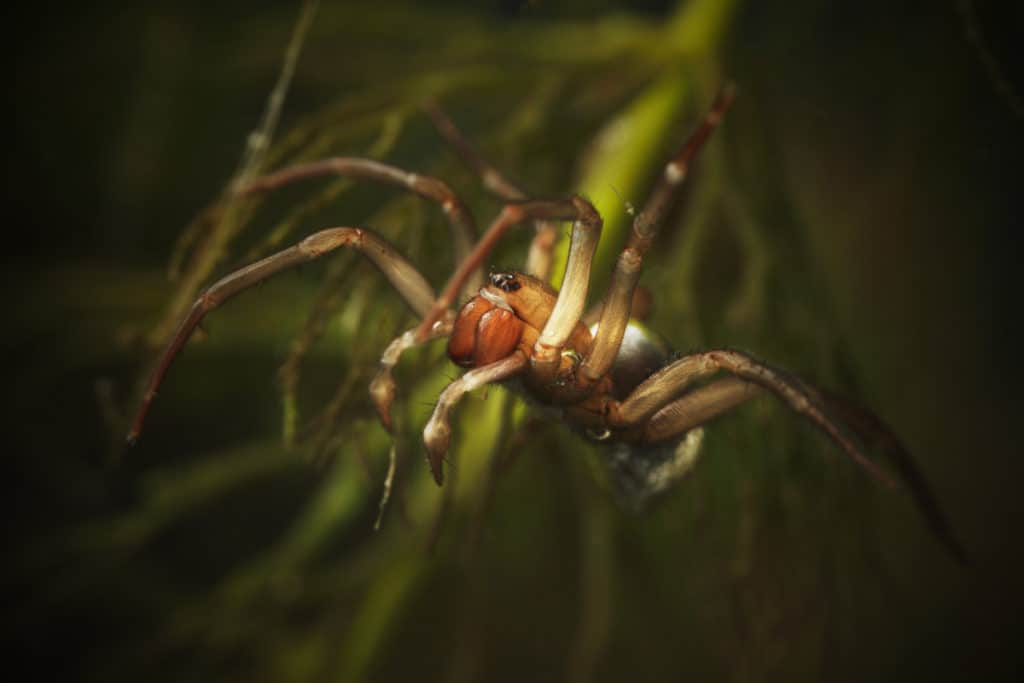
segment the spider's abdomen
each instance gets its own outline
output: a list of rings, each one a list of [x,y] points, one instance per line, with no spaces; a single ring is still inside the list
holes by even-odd
[[[512,311],[498,306],[479,295],[469,300],[459,311],[448,342],[448,355],[454,363],[463,367],[479,367],[502,359],[510,355],[515,349],[523,335],[524,323]]]

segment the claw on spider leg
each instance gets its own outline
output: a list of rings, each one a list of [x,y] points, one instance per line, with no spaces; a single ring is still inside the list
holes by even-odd
[[[443,482],[443,459],[449,448],[451,433],[449,417],[451,410],[466,393],[482,386],[503,380],[524,370],[528,363],[526,356],[518,351],[505,358],[472,370],[452,382],[441,394],[430,418],[423,432],[423,440],[428,452],[428,460],[435,482],[440,486]]]
[[[428,462],[434,479],[438,486],[443,485],[444,476],[443,469],[443,461],[449,447],[451,438],[451,430],[446,410],[442,410],[440,404],[423,430],[423,438],[427,451]]]
[[[398,363],[402,354],[420,343],[415,336],[416,328],[405,332],[390,343],[382,355],[378,371],[371,382],[369,389],[370,396],[382,425],[389,433],[393,433],[393,422],[390,411],[397,393],[397,385],[391,372]],[[447,336],[452,332],[452,315],[447,311],[443,319],[435,323],[425,341]]]

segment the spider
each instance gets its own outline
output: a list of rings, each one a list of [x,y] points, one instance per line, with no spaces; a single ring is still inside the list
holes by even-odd
[[[423,105],[437,130],[479,176],[486,188],[507,202],[481,237],[476,240],[473,216],[445,182],[364,158],[338,157],[292,166],[255,180],[236,192],[240,197],[262,193],[302,179],[335,174],[391,184],[437,203],[448,219],[458,266],[439,295],[397,248],[372,231],[361,227],[336,227],[318,231],[289,248],[228,274],[202,292],[178,327],[158,362],[126,439],[134,444],[170,365],[206,314],[233,296],[275,274],[343,248],[354,249],[369,259],[386,277],[420,322],[387,345],[369,393],[383,427],[392,431],[391,407],[398,389],[391,373],[405,350],[446,336],[448,358],[468,371],[444,388],[422,433],[430,470],[439,487],[444,482],[444,459],[451,443],[450,413],[466,393],[491,383],[504,383],[589,440],[611,446],[606,459],[626,494],[639,502],[667,487],[690,468],[701,446],[703,425],[760,395],[771,394],[812,423],[869,475],[890,488],[897,484],[867,456],[867,446],[880,445],[888,452],[935,533],[958,559],[965,557],[922,476],[892,431],[866,409],[737,349],[723,347],[675,357],[631,319],[643,258],[654,241],[662,221],[697,155],[734,101],[733,85],[724,86],[694,132],[667,162],[641,211],[636,213],[626,245],[617,258],[609,288],[598,311],[585,312],[591,266],[603,223],[594,207],[582,196],[551,200],[530,198],[483,158],[435,103]],[[482,263],[510,228],[529,221],[537,225],[524,272],[498,271],[483,275]],[[562,288],[557,292],[546,283],[559,221],[573,224]],[[456,312],[452,307],[461,293],[469,297]]]

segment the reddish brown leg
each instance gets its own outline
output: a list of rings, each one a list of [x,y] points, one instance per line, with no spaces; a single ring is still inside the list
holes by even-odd
[[[648,199],[643,209],[636,217],[626,246],[618,259],[601,314],[599,325],[593,344],[580,369],[580,377],[584,383],[593,382],[605,376],[615,361],[630,317],[631,305],[640,273],[643,257],[655,238],[663,218],[687,176],[690,165],[733,101],[734,89],[730,84],[722,90],[702,122],[676,154],[666,165],[657,184]]]
[[[423,108],[440,134],[456,151],[465,165],[477,174],[485,188],[500,198],[511,201],[519,201],[527,199],[528,195],[518,186],[507,178],[494,166],[484,158],[447,115],[434,101],[430,100],[423,104]],[[549,221],[540,220],[535,222],[536,234],[530,245],[526,266],[527,273],[543,281],[549,280],[554,247],[558,237],[557,225]]]
[[[696,398],[685,396],[677,400],[683,403],[673,408],[667,406],[696,382],[723,371],[768,390],[794,411],[804,416],[822,431],[852,459],[878,481],[890,487],[895,487],[896,483],[865,455],[860,444],[848,435],[847,428],[803,382],[742,352],[729,349],[719,349],[688,355],[667,366],[643,382],[622,403],[614,402],[609,405],[608,423],[614,427],[638,425],[651,418],[645,429],[654,430],[652,436],[664,434],[665,438],[685,430],[689,418],[677,417],[687,410],[708,413],[707,420],[745,400],[738,385],[717,387],[725,395],[712,393],[715,383],[695,392]],[[663,420],[657,416],[667,407],[668,411]],[[680,425],[680,429],[673,429],[673,419]],[[722,406],[720,411],[714,409],[716,404]]]
[[[403,188],[440,205],[449,221],[456,263],[462,263],[470,252],[476,237],[475,223],[472,215],[455,193],[445,182],[432,177],[409,172],[374,160],[350,157],[336,157],[292,166],[254,180],[237,191],[238,196],[246,196],[267,192],[298,181],[329,175],[336,175],[373,180]],[[483,280],[483,273],[479,270],[467,276],[467,281],[476,286]]]
[[[206,289],[194,303],[164,351],[150,380],[140,406],[127,437],[129,444],[134,443],[140,434],[146,416],[159,387],[173,361],[207,313],[238,293],[282,271],[315,259],[341,247],[352,248],[367,256],[383,273],[413,311],[422,317],[431,307],[434,299],[433,290],[417,269],[388,242],[368,230],[357,228],[340,227],[320,231],[308,237],[296,245],[229,274]]]

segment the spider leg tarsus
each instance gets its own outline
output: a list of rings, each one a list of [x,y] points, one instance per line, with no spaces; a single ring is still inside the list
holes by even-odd
[[[423,440],[427,453],[427,460],[435,483],[439,486],[443,485],[444,478],[443,467],[444,459],[450,445],[451,429],[447,416],[447,411],[444,406],[437,404],[434,409],[431,419],[423,430]]]

